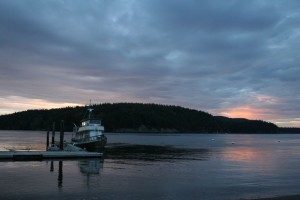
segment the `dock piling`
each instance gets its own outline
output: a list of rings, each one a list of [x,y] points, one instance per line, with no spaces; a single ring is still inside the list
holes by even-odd
[[[63,150],[64,149],[63,145],[64,139],[64,122],[65,121],[61,120],[60,129],[60,150]]]
[[[51,145],[53,148],[55,141],[55,122],[53,122],[52,131],[52,138]]]
[[[49,145],[49,128],[47,132],[46,145],[46,151],[48,151]]]

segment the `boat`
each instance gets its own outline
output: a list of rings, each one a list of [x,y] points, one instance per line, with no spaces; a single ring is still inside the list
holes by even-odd
[[[99,151],[103,150],[107,142],[107,138],[104,134],[104,126],[101,125],[101,120],[95,119],[93,116],[93,109],[91,105],[92,104],[90,104],[83,120],[82,119],[79,127],[77,127],[74,123],[74,128],[73,132],[75,133],[72,137],[71,142],[73,145],[79,147],[88,151]]]

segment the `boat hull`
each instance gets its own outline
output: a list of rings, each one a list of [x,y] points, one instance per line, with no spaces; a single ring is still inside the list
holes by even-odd
[[[98,139],[94,140],[89,140],[79,141],[73,140],[73,145],[79,147],[88,151],[93,151],[95,152],[100,151],[104,149],[107,142],[107,140],[106,136],[103,136]]]

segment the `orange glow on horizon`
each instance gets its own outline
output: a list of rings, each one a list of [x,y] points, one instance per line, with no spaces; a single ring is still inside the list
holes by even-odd
[[[217,113],[220,115],[232,118],[244,118],[254,120],[262,120],[273,123],[280,127],[300,127],[300,118],[283,118],[279,115],[274,113],[272,110],[268,109],[259,108],[251,106],[242,106],[238,107],[235,107],[227,109],[225,111]]]
[[[234,107],[226,110],[226,111],[219,113],[222,115],[232,118],[244,118],[257,120],[258,119],[264,120],[269,119],[276,118],[279,116],[274,115],[271,110],[260,108],[255,107],[251,106],[241,106],[239,107]]]
[[[228,110],[224,112],[222,112],[222,114],[228,117],[235,118],[246,118],[251,119],[255,118],[256,115],[255,114],[251,108],[249,107],[236,107],[238,108],[233,108],[230,110]]]
[[[40,99],[31,99],[23,97],[15,96],[11,96],[4,99],[5,98],[0,98],[0,115],[3,114],[7,114],[26,110],[37,109],[44,109],[61,108],[71,106],[69,107],[82,106],[82,104],[71,103],[65,102],[51,102],[46,100]]]

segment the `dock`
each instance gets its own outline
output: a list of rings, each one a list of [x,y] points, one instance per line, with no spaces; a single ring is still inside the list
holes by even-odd
[[[91,152],[85,151],[81,148],[77,147],[70,143],[64,141],[64,122],[65,121],[61,120],[60,127],[60,138],[59,142],[55,142],[55,121],[52,125],[52,129],[51,145],[50,142],[50,132],[48,129],[46,140],[46,146],[45,151],[0,151],[0,161],[30,161],[55,160],[75,159],[96,158],[102,158],[104,153],[96,152]]]
[[[103,153],[94,152],[78,151],[73,152],[63,151],[12,151],[3,151],[1,152],[0,153],[0,161],[6,160],[21,161],[38,161],[50,159],[72,159],[91,158],[101,158],[103,155]]]

